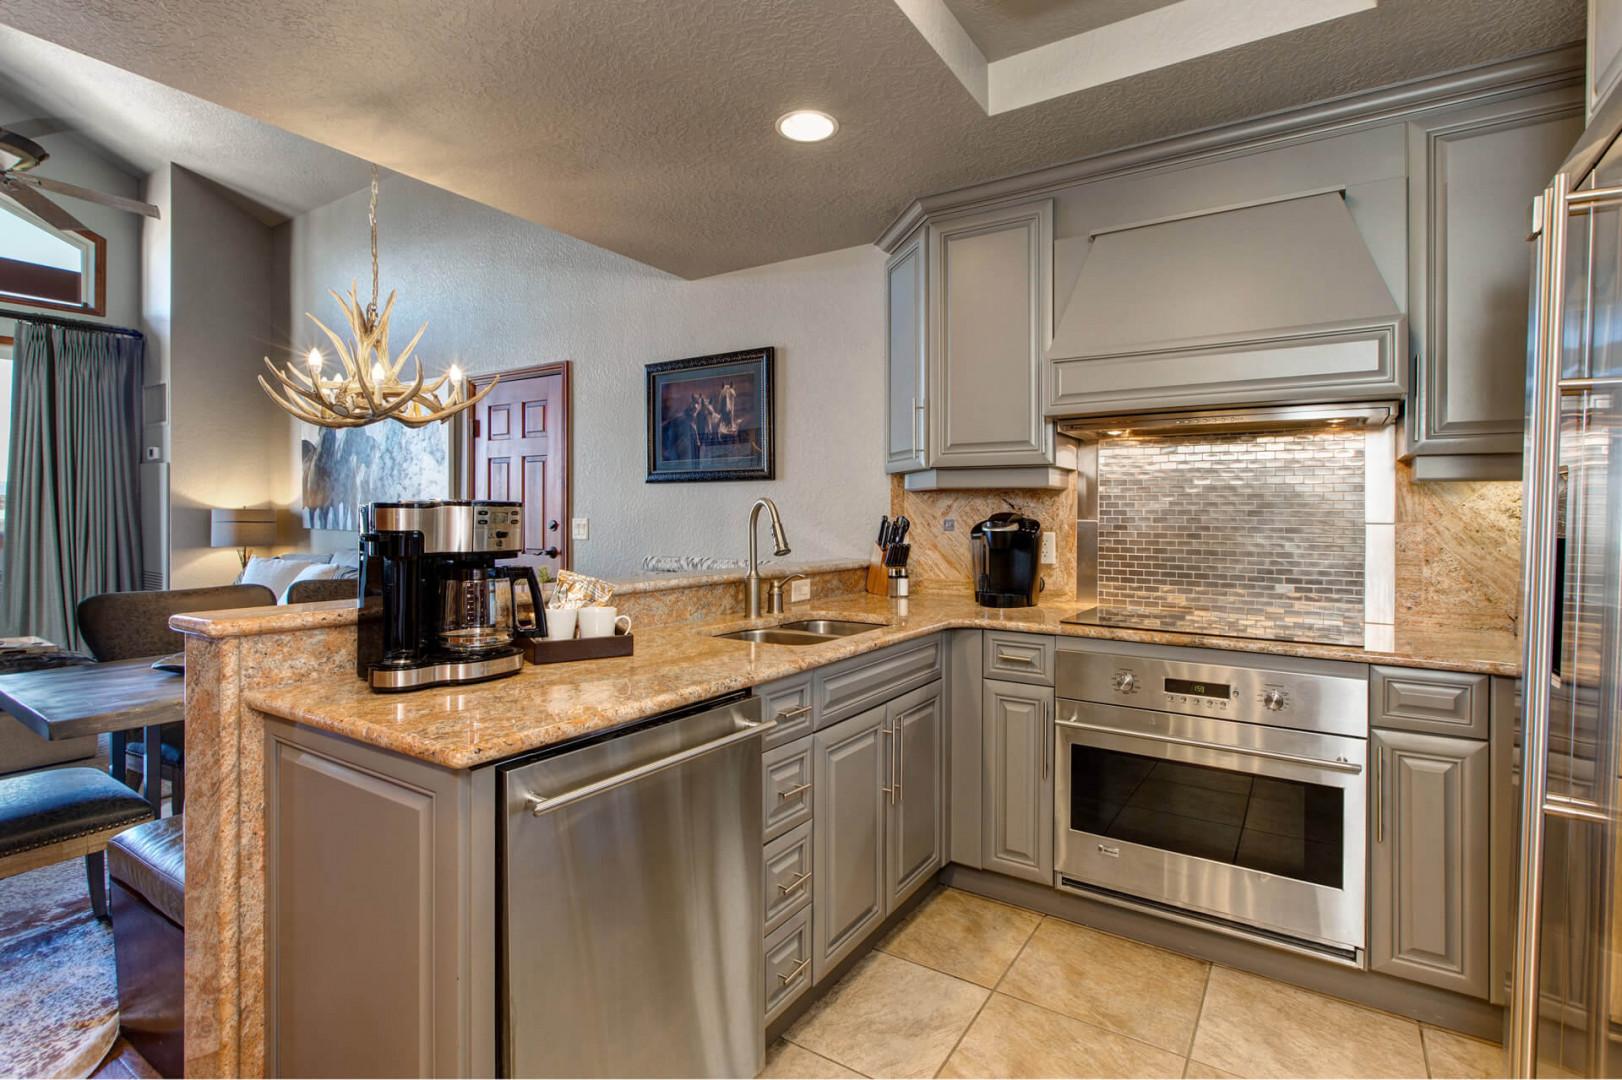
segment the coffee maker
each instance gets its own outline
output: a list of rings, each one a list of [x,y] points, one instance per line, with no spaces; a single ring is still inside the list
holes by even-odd
[[[975,524],[970,531],[973,558],[975,597],[978,604],[985,607],[1001,608],[1034,606],[1042,581],[1037,572],[1041,542],[1041,525],[1037,520],[1004,511]]]
[[[400,692],[441,685],[477,682],[518,673],[524,662],[519,638],[546,634],[542,591],[532,567],[497,566],[497,559],[516,557],[522,550],[521,503],[493,501],[372,502],[363,509],[360,594],[364,602],[381,597],[381,626],[363,617],[357,647],[357,673],[376,692]],[[531,614],[526,623],[520,620],[519,592],[527,592]]]

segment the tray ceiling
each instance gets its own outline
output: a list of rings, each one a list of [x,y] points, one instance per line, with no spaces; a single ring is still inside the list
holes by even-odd
[[[522,4],[446,4],[439,0],[352,0],[338,16],[325,0],[123,0],[115,4],[64,4],[57,0],[5,0],[0,22],[332,147],[682,276],[698,277],[868,242],[913,198],[1274,110],[1580,40],[1585,29],[1583,0],[1382,0],[1375,8],[989,116],[896,3],[867,0],[563,0]],[[1074,33],[1107,9],[1114,22],[1162,6],[1143,0],[1015,0],[997,7],[1042,13],[1045,35]],[[790,144],[772,130],[776,116],[806,106],[836,115],[841,130],[825,144]],[[1005,28],[985,38],[992,52],[1014,47]],[[991,0],[951,0],[974,26],[968,9]]]

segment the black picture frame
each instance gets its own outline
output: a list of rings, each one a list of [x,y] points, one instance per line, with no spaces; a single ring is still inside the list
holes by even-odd
[[[775,480],[775,348],[763,347],[646,365],[647,483]]]

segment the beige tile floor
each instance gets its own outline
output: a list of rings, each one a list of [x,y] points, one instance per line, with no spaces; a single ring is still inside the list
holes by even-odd
[[[764,1077],[1502,1077],[1502,1051],[1494,1044],[958,891],[942,888],[927,900],[769,1049]]]

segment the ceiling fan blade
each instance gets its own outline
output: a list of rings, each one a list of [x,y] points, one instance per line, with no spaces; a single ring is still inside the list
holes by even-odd
[[[7,196],[52,227],[62,231],[83,231],[87,228],[72,215],[32,188],[17,183],[17,177],[10,174],[0,174],[0,193]]]
[[[160,217],[159,207],[139,200],[104,193],[31,173],[14,173],[9,178],[16,183],[34,186],[50,192],[103,205],[117,209],[140,214],[153,218]]]

